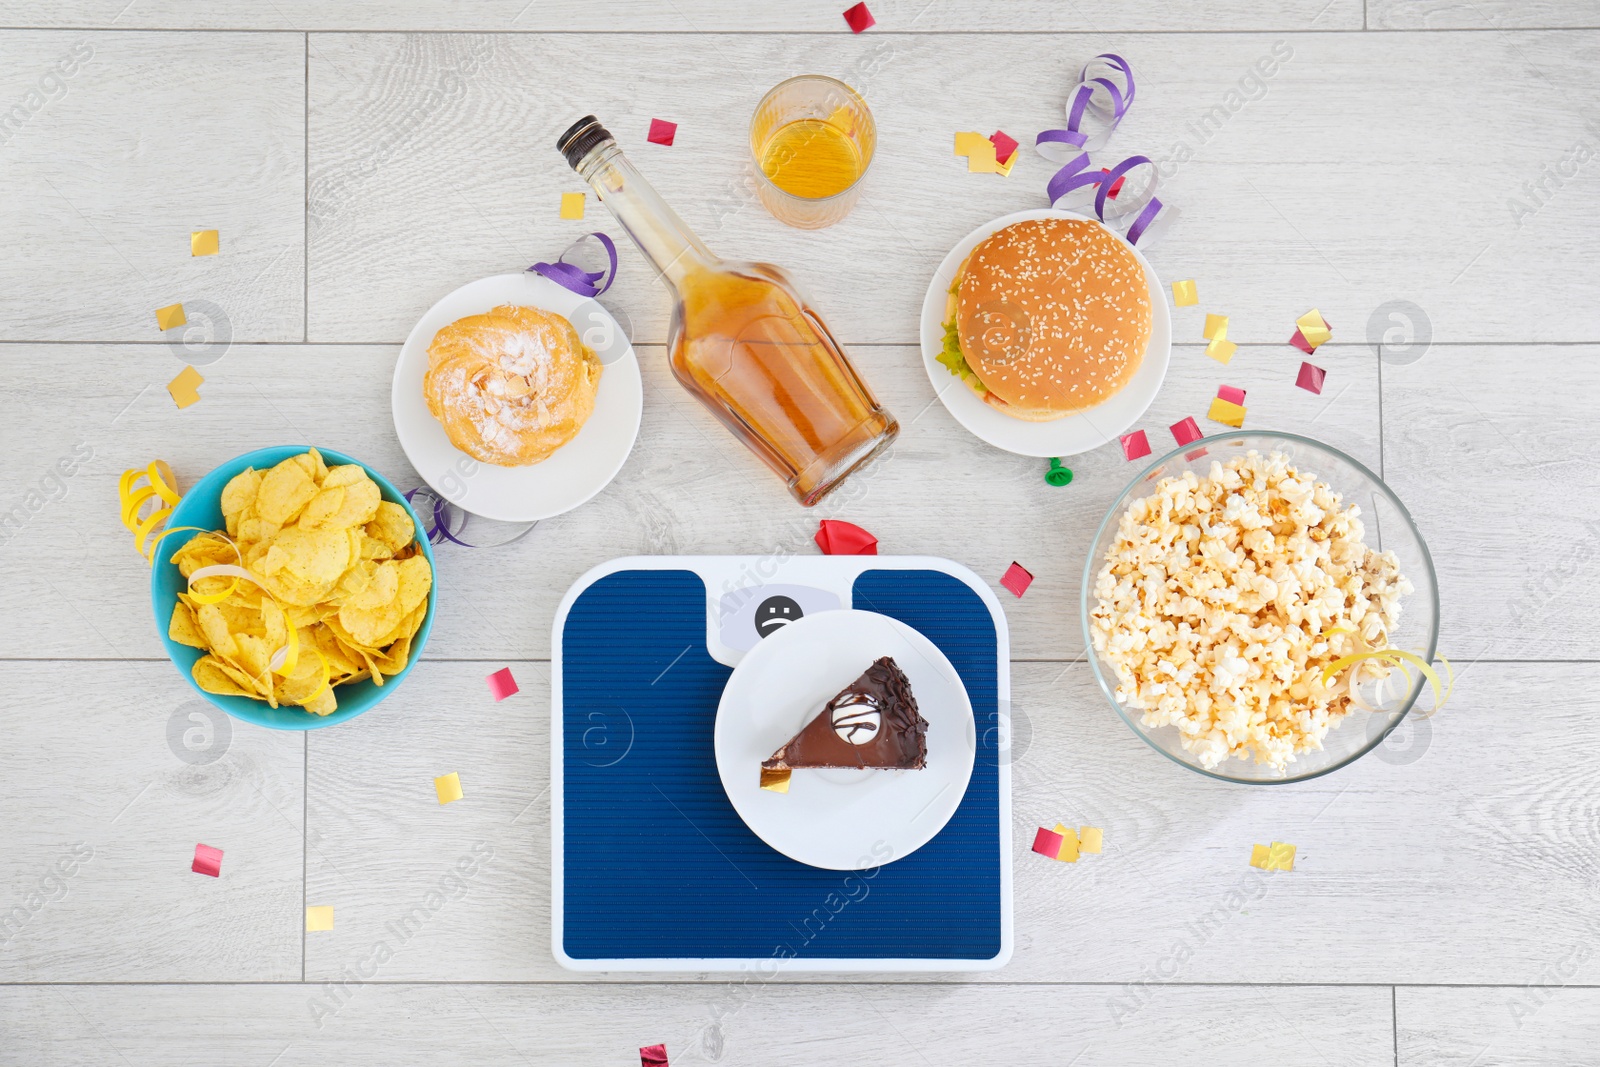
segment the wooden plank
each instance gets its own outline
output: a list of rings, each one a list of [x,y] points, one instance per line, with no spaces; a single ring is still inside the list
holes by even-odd
[[[1400,30],[1489,29],[1500,30],[1523,29],[1594,28],[1600,25],[1600,5],[1591,0],[1525,0],[1521,3],[1502,0],[1367,0],[1367,22],[1370,29]]]
[[[750,5],[731,0],[709,0],[689,6],[665,0],[539,0],[464,0],[445,6],[415,0],[381,4],[369,2],[332,6],[309,0],[283,0],[265,8],[236,0],[208,4],[185,0],[144,0],[128,9],[116,0],[89,0],[66,7],[42,0],[5,0],[0,5],[0,25],[186,29],[540,31],[719,33],[793,32],[850,34],[841,12],[850,5]],[[877,23],[871,34],[965,31],[1014,33],[1168,31],[1350,30],[1362,28],[1361,0],[1220,0],[1202,5],[1148,5],[1126,0],[1082,0],[1067,6],[1040,0],[967,0],[957,3],[922,0],[877,0],[869,6]]]
[[[1554,1063],[1581,1063],[1591,1057],[1600,1035],[1600,990],[1592,986],[1600,974],[1592,944],[1579,944],[1553,958],[1546,973],[1524,975],[1529,984],[1491,988],[1425,988],[1401,986],[1396,990],[1397,1050],[1399,1066],[1460,1067],[1489,1063],[1511,1067],[1539,1067]],[[1587,988],[1564,988],[1575,981],[1591,983]]]
[[[355,985],[336,1015],[325,1008],[320,1029],[309,1007],[326,994],[311,986],[278,986],[9,989],[0,991],[0,1017],[7,1025],[9,1052],[34,1065],[158,1061],[164,1064],[273,1063],[278,1067],[337,1062],[355,1067],[398,1062],[495,1063],[562,1063],[580,1067],[634,1063],[641,1045],[664,1043],[672,1064],[759,1063],[782,1067],[830,1063],[1070,1063],[1137,1065],[1160,1063],[1341,1067],[1391,1062],[1393,1041],[1390,990],[1370,988],[1172,988],[1170,1012],[1118,1028],[1106,1015],[1100,988],[868,987],[801,989],[754,983],[706,989],[648,985],[621,987]]]
[[[226,334],[237,340],[301,340],[304,330],[304,39],[298,34],[0,32],[0,179],[8,193],[0,202],[0,230],[8,235],[6,256],[0,258],[0,340],[138,341],[181,344],[185,329],[159,330],[155,309],[184,302],[192,343]],[[191,257],[190,232],[218,229],[222,251],[213,257]]]
[[[1047,462],[1000,452],[965,432],[937,400],[917,349],[897,346],[858,348],[860,368],[904,426],[896,449],[846,493],[809,512],[795,504],[778,481],[675,382],[659,347],[640,348],[647,407],[635,452],[615,482],[584,508],[541,524],[525,540],[502,549],[439,548],[440,608],[426,655],[447,658],[546,658],[555,606],[573,580],[603,560],[630,554],[757,554],[770,551],[813,553],[818,518],[837,514],[874,531],[887,554],[932,554],[960,561],[993,583],[1006,605],[1016,659],[1063,659],[1080,653],[1079,580],[1087,547],[1107,509],[1144,463],[1128,464],[1115,442],[1066,462],[1078,475],[1070,486],[1053,489],[1042,480]],[[419,484],[394,438],[389,402],[393,347],[238,346],[205,367],[200,403],[179,411],[163,386],[182,364],[141,347],[69,346],[11,350],[13,391],[0,396],[0,412],[13,443],[0,462],[10,488],[0,501],[2,551],[12,560],[11,580],[0,588],[0,612],[31,619],[4,654],[24,657],[162,658],[149,603],[146,570],[115,514],[115,481],[123,469],[165,457],[186,489],[217,464],[256,447],[313,442],[361,458],[405,488]],[[1293,386],[1301,354],[1289,348],[1245,347],[1225,369],[1190,344],[1174,350],[1167,384],[1141,425],[1156,456],[1174,446],[1167,426],[1191,415],[1212,431],[1204,410],[1220,382],[1249,389],[1249,426],[1310,432],[1378,467],[1377,360],[1362,347],[1329,344],[1315,357],[1330,373],[1321,397]],[[1013,559],[1038,579],[1021,601],[996,584]],[[1179,330],[1200,332],[1200,308],[1177,311]],[[51,473],[63,457],[80,472],[64,480]],[[93,453],[80,466],[73,449]]]
[[[1433,547],[1443,606],[1443,652],[1463,665],[1480,656],[1502,659],[1594,658],[1591,622],[1600,603],[1593,566],[1600,539],[1600,512],[1593,501],[1600,482],[1600,446],[1594,437],[1592,401],[1600,387],[1600,351],[1590,346],[1446,347],[1383,363],[1385,460],[1391,484],[1407,503]]]
[[[10,785],[0,797],[4,844],[0,885],[0,982],[297,980],[301,977],[303,776],[303,738],[299,734],[264,730],[217,715],[163,662],[16,662],[0,664],[0,683],[12,708],[6,744],[0,747],[0,774]],[[214,879],[190,870],[197,842],[223,850],[220,876]]]
[[[1122,1018],[1166,1016],[1172,983],[1489,983],[1540,971],[1550,959],[1600,932],[1600,909],[1592,895],[1592,804],[1600,776],[1587,754],[1600,739],[1595,665],[1477,665],[1465,673],[1449,706],[1435,720],[1408,725],[1358,763],[1311,783],[1252,789],[1213,782],[1162,759],[1115,717],[1083,663],[1013,664],[1017,754],[1013,770],[1017,952],[1008,967],[990,974],[914,977],[1004,982],[1101,982],[1108,1007]],[[308,899],[337,906],[336,930],[307,942],[307,977],[330,980],[357,964],[465,858],[488,855],[465,889],[432,913],[383,966],[383,980],[592,981],[555,965],[549,944],[548,703],[543,664],[511,662],[523,692],[492,705],[483,677],[504,662],[428,664],[378,711],[310,739],[308,805],[311,840]],[[1071,865],[1052,863],[1029,852],[1034,827],[1060,822],[1102,827],[1106,852]],[[1276,840],[1298,846],[1293,872],[1264,872],[1248,866],[1252,846]],[[430,779],[454,770],[467,798],[440,808]]]
[[[323,341],[398,342],[433,301],[468,280],[554,256],[585,229],[617,227],[592,196],[583,223],[558,219],[558,193],[583,187],[552,147],[559,131],[588,111],[597,114],[688,225],[724,256],[768,259],[790,268],[845,343],[911,343],[928,278],[948,249],[980,222],[1042,203],[1051,164],[1026,150],[1010,178],[969,174],[950,150],[955,130],[1003,128],[1022,139],[1062,122],[1062,106],[1080,62],[1104,48],[1124,50],[1140,75],[1138,100],[1106,159],[1146,152],[1166,169],[1163,197],[1186,214],[1150,258],[1163,277],[1197,277],[1205,308],[1233,315],[1232,339],[1280,345],[1305,309],[1320,306],[1342,341],[1362,343],[1390,300],[1425,308],[1436,341],[1596,341],[1585,280],[1596,272],[1600,169],[1567,159],[1578,141],[1600,146],[1569,93],[1552,96],[1551,84],[1583,85],[1596,34],[1455,34],[1065,36],[629,36],[629,79],[556,83],[536,95],[524,89],[528,70],[561,70],[577,56],[608,56],[617,44],[608,36],[311,35],[310,338]],[[836,75],[860,87],[875,110],[881,145],[855,212],[824,232],[786,229],[753,200],[745,117],[780,76],[806,70]],[[630,245],[615,293],[643,341],[666,339],[668,296]],[[652,116],[680,123],[673,148],[644,143]],[[1546,190],[1524,215],[1510,204],[1541,180]],[[1551,185],[1544,166],[1569,169]]]

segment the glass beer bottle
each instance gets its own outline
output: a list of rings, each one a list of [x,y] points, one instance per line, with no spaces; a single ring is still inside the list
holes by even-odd
[[[557,146],[574,170],[585,179],[655,267],[675,297],[669,342],[671,367],[679,382],[783,479],[801,505],[812,506],[852,472],[885,450],[898,432],[898,423],[876,400],[820,317],[780,268],[762,263],[723,261],[710,252],[636,170],[594,116],[586,116],[560,136]]]

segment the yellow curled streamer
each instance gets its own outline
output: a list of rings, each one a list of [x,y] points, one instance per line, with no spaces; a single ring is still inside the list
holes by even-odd
[[[1427,661],[1417,654],[1397,649],[1390,648],[1353,653],[1342,657],[1325,667],[1320,679],[1325,687],[1329,680],[1342,670],[1358,662],[1374,659],[1378,659],[1397,667],[1409,664],[1416,666],[1431,684],[1435,697],[1434,711],[1439,710],[1453,690],[1453,669],[1444,657],[1439,657],[1449,673],[1450,683],[1448,691],[1444,686],[1437,673]]]
[[[309,646],[307,650],[317,657],[321,664],[322,670],[322,681],[318,688],[302,702],[302,706],[309,703],[319,697],[322,692],[330,688],[331,676],[331,667],[326,657],[316,648]]]
[[[297,666],[300,643],[297,629],[289,619],[288,614],[254,574],[241,566],[219,564],[196,569],[189,578],[191,596],[199,603],[218,603],[237,588],[239,580],[246,580],[259,587],[283,614],[287,636],[286,645],[275,651],[269,662],[269,669],[281,676],[290,676]],[[221,576],[233,577],[234,581],[228,592],[213,599],[193,592],[193,584],[204,578]]]
[[[123,525],[135,536],[135,548],[153,564],[156,544],[167,534],[177,530],[168,530],[153,541],[149,541],[150,534],[170,516],[181,497],[177,490],[177,480],[169,465],[163,460],[153,460],[145,469],[132,468],[125,471],[120,478],[118,490]]]

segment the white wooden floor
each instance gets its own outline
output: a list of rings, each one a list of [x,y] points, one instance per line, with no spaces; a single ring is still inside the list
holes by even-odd
[[[673,1064],[1567,1064],[1600,1062],[1600,653],[1595,636],[1600,528],[1600,3],[1595,0],[877,0],[877,28],[854,37],[833,2],[749,4],[733,0],[0,0],[0,509],[27,517],[0,545],[0,917],[0,1064],[633,1064],[638,1046],[665,1041]],[[582,977],[558,969],[549,947],[548,666],[550,617],[563,590],[591,565],[622,553],[805,551],[814,522],[665,372],[666,297],[631,246],[608,304],[631,321],[648,389],[643,429],[629,466],[598,499],[501,551],[439,550],[440,607],[427,662],[379,713],[308,735],[235,725],[205,753],[182,744],[196,700],[161,653],[143,571],[114,514],[117,474],[160,455],[189,482],[228,457],[265,444],[317,441],[414,483],[391,429],[388,380],[400,340],[431,301],[463,282],[549,257],[607,216],[560,221],[557,194],[579,187],[552,147],[556,132],[592,110],[713,248],[792,267],[904,426],[899,446],[844,516],[877,533],[885,552],[947,555],[995,581],[1017,559],[1038,579],[1009,609],[1024,744],[1014,777],[1017,954],[1006,969],[977,977],[808,976],[753,989],[718,975]],[[1444,651],[1461,669],[1453,703],[1348,770],[1300,786],[1253,790],[1210,782],[1159,759],[1107,712],[1082,662],[1077,579],[1092,530],[1131,472],[1114,446],[1076,459],[1070,488],[1045,486],[1041,464],[986,448],[936,404],[914,345],[921,292],[942,253],[980,221],[1042,203],[1047,164],[1026,151],[1010,178],[968,174],[950,151],[954,131],[1003,129],[1022,139],[1055,124],[1077,64],[1107,49],[1133,62],[1140,95],[1114,149],[1185,161],[1164,187],[1185,218],[1150,258],[1166,279],[1197,278],[1203,306],[1176,310],[1173,372],[1143,425],[1156,449],[1225,382],[1249,389],[1249,425],[1308,431],[1378,468],[1415,512],[1441,571]],[[880,123],[880,152],[863,201],[843,225],[817,233],[783,229],[743,191],[744,123],[761,91],[810,70],[862,87]],[[462,855],[481,842],[493,855],[471,886],[330,1014],[313,1006]],[[179,301],[229,340],[193,407],[178,411],[163,387],[182,367],[154,326],[154,309]],[[1294,388],[1293,318],[1315,304],[1335,326],[1322,397]],[[1033,826],[1060,820],[1105,827],[1105,855],[1069,868],[1028,854]],[[1241,353],[1224,371],[1197,344],[1203,311],[1229,313]],[[1297,868],[1265,885],[1248,865],[1252,842],[1296,843]],[[197,840],[225,849],[221,879],[189,873]],[[483,675],[509,664],[524,691],[494,705]],[[441,809],[429,779],[458,770],[467,799]],[[1193,129],[1234,90],[1247,99],[1201,142]],[[305,904],[334,904],[334,932],[302,934]],[[188,232],[220,229],[222,255],[192,260]],[[644,143],[652,116],[680,124],[674,148]],[[1280,42],[1293,54],[1266,80],[1250,72]],[[69,479],[51,474],[73,452],[90,456]]]

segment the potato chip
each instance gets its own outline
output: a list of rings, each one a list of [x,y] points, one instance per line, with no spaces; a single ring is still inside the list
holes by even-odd
[[[373,519],[382,501],[381,491],[375,482],[365,476],[363,471],[361,480],[342,487],[343,493],[340,509],[328,520],[330,525],[344,527],[361,526]]]
[[[370,536],[363,536],[360,553],[362,560],[381,560],[393,558],[394,550],[386,543]]]
[[[258,694],[253,690],[239,685],[228,673],[221,669],[221,665],[214,656],[208,655],[196,661],[192,670],[192,675],[197,685],[205,692],[218,695],[241,696],[256,698]]]
[[[200,631],[192,608],[180,600],[174,607],[169,626],[168,636],[176,642],[192,647],[209,650],[209,646],[205,637]]]
[[[306,507],[297,522],[301,529],[312,530],[324,525],[344,525],[329,521],[335,518],[344,501],[345,491],[343,487],[334,487],[321,489]]]
[[[366,524],[365,532],[368,537],[382,543],[392,553],[400,550],[413,541],[416,536],[415,526],[408,512],[401,505],[387,501],[381,501],[371,521]]]
[[[291,522],[318,492],[318,485],[299,462],[303,455],[284,460],[264,475],[256,500],[256,511],[263,519],[282,525]]]
[[[217,604],[201,604],[196,613],[197,627],[213,653],[232,659],[236,658],[238,654],[237,645],[228,627],[226,618]]]
[[[399,565],[391,561],[373,565],[365,588],[348,596],[345,602],[356,609],[373,610],[396,601],[400,593]],[[362,573],[353,569],[352,573]]]
[[[344,529],[327,529],[307,530],[298,526],[286,528],[279,533],[269,553],[281,550],[289,556],[284,565],[289,572],[307,582],[317,584],[337,584],[340,578],[353,561],[350,540]]]
[[[370,480],[366,472],[361,466],[353,464],[330,467],[322,484],[326,487],[341,487],[351,485],[365,479]]]

